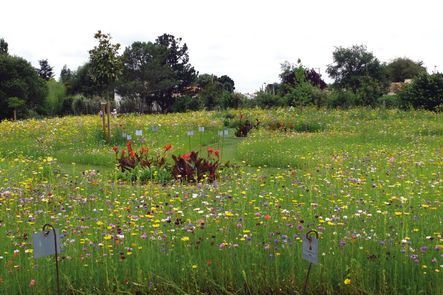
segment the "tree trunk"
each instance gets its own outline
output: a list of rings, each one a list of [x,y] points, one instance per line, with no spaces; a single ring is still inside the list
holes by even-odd
[[[17,119],[16,113],[16,109],[14,109],[13,112],[14,121],[18,120]]]

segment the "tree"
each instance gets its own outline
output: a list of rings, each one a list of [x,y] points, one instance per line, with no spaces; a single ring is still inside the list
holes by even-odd
[[[47,59],[43,59],[45,60],[39,60],[40,67],[37,71],[40,77],[45,80],[48,81],[54,77],[53,70],[53,69],[49,64]]]
[[[155,43],[135,42],[129,47],[125,49],[123,56],[123,74],[121,80],[118,84],[118,92],[127,99],[136,100],[141,100],[143,104],[150,105],[155,102],[161,107],[162,111],[166,112],[171,111],[176,99],[181,96],[187,94],[189,88],[195,80],[197,74],[193,67],[189,64],[189,58],[186,44],[181,45],[181,38],[176,38],[171,35],[164,34],[156,39]]]
[[[93,80],[90,74],[91,70],[91,63],[86,63],[78,68],[77,71],[73,72],[71,76],[71,79],[64,83],[67,89],[67,93],[71,95],[79,94],[83,95],[87,97],[91,97],[100,95],[104,94],[102,86],[96,84]]]
[[[355,45],[350,48],[337,47],[333,53],[333,57],[334,63],[329,65],[326,70],[331,78],[335,79],[335,86],[341,89],[348,89],[356,93],[366,78],[363,77],[369,77],[381,84],[382,88],[387,87],[387,81],[388,83],[386,72],[384,67],[374,55],[370,52],[368,52],[366,46],[362,45]]]
[[[289,87],[293,87],[302,82],[303,81],[307,81],[313,86],[320,88],[322,90],[326,88],[327,84],[322,79],[320,74],[313,69],[309,69],[302,65],[300,59],[297,60],[297,65],[293,65],[287,61],[281,64],[281,71],[280,76],[281,82],[283,89]]]
[[[170,110],[174,103],[175,98],[186,92],[186,88],[190,86],[195,80],[197,76],[197,73],[194,68],[189,62],[188,48],[186,44],[181,45],[182,38],[176,38],[172,35],[164,34],[157,38],[155,43],[162,47],[165,52],[165,58],[162,64],[168,65],[174,74],[172,77],[175,82],[171,87],[165,87],[163,90],[156,93],[156,100],[165,112]]]
[[[64,65],[60,73],[60,82],[64,83],[69,82],[72,78],[73,73],[72,72],[67,66],[68,65]]]
[[[431,74],[423,73],[414,79],[412,83],[406,86],[399,94],[401,102],[404,107],[408,107],[411,106],[415,108],[420,108],[437,111],[442,109],[443,105],[443,74],[439,73]]]
[[[47,80],[48,94],[45,101],[45,106],[47,114],[52,116],[59,115],[63,114],[63,105],[68,98],[66,96],[66,88],[64,84],[53,79],[52,79],[48,81]]]
[[[151,42],[134,42],[131,46],[126,48],[122,56],[123,64],[123,73],[121,79],[117,88],[120,95],[124,97],[135,101],[139,100],[139,111],[144,113],[144,106],[151,106],[158,98],[158,94],[169,90],[179,83],[172,69],[166,62],[166,57],[167,51],[163,47]]]
[[[12,109],[13,109],[13,115],[14,121],[17,120],[17,110],[21,109],[25,104],[26,103],[25,100],[21,99],[17,97],[11,97],[9,98],[8,99],[8,107]]]
[[[101,94],[109,99],[113,93],[116,82],[122,71],[122,62],[118,52],[120,45],[119,43],[113,44],[111,42],[111,36],[108,34],[104,34],[99,30],[93,37],[100,43],[89,51],[90,57],[90,65],[89,74],[96,87],[100,90]]]
[[[0,55],[7,55],[8,53],[8,44],[2,37],[0,40]]]
[[[0,57],[0,120],[7,117],[12,113],[13,108],[9,106],[8,101],[10,97],[17,97],[25,101],[27,110],[34,109],[41,112],[47,91],[47,87],[45,81],[40,78],[29,62],[19,57],[1,54]]]
[[[404,82],[405,79],[412,79],[416,77],[421,74],[426,73],[426,69],[423,65],[422,61],[415,62],[408,58],[397,58],[387,65],[387,72],[389,76],[389,80],[392,82]]]
[[[222,75],[219,79],[218,77],[218,82],[222,84],[223,89],[231,93],[235,90],[235,83],[230,77],[226,75]]]

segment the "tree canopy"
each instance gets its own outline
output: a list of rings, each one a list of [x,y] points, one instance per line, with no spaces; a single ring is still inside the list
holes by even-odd
[[[333,63],[327,66],[327,72],[331,78],[335,79],[335,85],[339,88],[352,90],[353,92],[357,92],[358,90],[368,78],[386,86],[387,76],[384,66],[380,62],[371,52],[368,52],[366,46],[362,45],[355,45],[349,48],[337,47],[333,53]]]
[[[93,36],[99,44],[89,51],[90,57],[90,63],[89,74],[97,89],[100,89],[101,94],[109,98],[113,92],[115,84],[122,71],[122,62],[118,52],[120,45],[119,43],[113,44],[111,41],[111,35],[102,33],[100,30]]]
[[[426,73],[426,69],[421,61],[415,62],[408,58],[397,58],[387,65],[387,71],[389,78],[391,82],[403,82],[407,79],[412,79],[423,73]]]
[[[7,55],[8,53],[8,44],[2,37],[0,40],[0,55],[5,54]]]
[[[131,46],[126,48],[122,58],[123,62],[123,74],[118,87],[118,92],[123,95],[133,99],[140,98],[145,104],[149,105],[155,102],[159,105],[163,111],[170,111],[177,97],[185,93],[187,89],[194,81],[197,75],[196,71],[189,62],[188,49],[186,44],[181,45],[181,38],[176,38],[171,35],[165,34],[158,37],[154,43],[150,42],[134,42]]]
[[[40,78],[35,70],[30,63],[22,58],[3,54],[0,54],[0,119],[1,119],[11,116],[13,108],[9,104],[9,97],[15,97],[24,101],[28,110],[33,109],[37,109],[43,105],[47,92],[47,88],[44,80]]]
[[[53,69],[49,64],[47,59],[43,59],[45,60],[39,60],[40,67],[37,71],[40,77],[45,80],[48,81],[54,77],[53,70]]]

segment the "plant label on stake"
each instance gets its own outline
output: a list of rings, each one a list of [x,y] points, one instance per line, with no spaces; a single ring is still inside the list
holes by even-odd
[[[313,230],[311,230],[307,232],[305,236],[302,236],[302,258],[310,262],[306,277],[302,294],[306,294],[307,285],[309,277],[311,270],[312,264],[318,264],[318,240],[319,236],[317,231]],[[315,234],[315,237],[311,236],[309,235],[311,234]]]
[[[303,234],[302,239],[302,258],[313,264],[318,264],[318,238],[311,236],[304,236]]]
[[[187,135],[189,136],[193,136],[194,135],[194,131],[190,130],[191,131],[187,131]]]
[[[126,140],[127,134],[123,132],[122,134],[122,138],[125,138]]]
[[[142,136],[142,130],[136,130],[135,132],[136,136]]]
[[[199,133],[200,132],[204,132],[205,131],[205,127],[201,126],[199,127],[198,128]]]
[[[57,246],[57,250],[55,248],[54,234],[53,231],[44,231],[33,234],[33,247],[34,259],[38,258],[51,255],[55,255],[57,251],[57,253],[61,253],[61,246],[59,230],[55,228]]]
[[[54,255],[55,261],[56,272],[56,276],[57,294],[59,295],[61,294],[60,287],[60,281],[58,255],[61,251],[59,230],[54,228],[51,224],[45,224],[42,229],[42,232],[33,234],[34,258],[45,257],[43,256]],[[48,227],[51,230],[47,230]]]
[[[132,136],[128,134],[127,136],[127,140],[131,140],[132,138]]]

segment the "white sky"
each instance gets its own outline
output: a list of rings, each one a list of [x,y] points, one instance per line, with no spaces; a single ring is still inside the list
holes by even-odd
[[[136,41],[154,41],[157,36],[166,33],[182,38],[189,48],[190,62],[200,73],[226,74],[235,80],[237,92],[255,92],[265,83],[277,82],[281,63],[286,60],[295,63],[299,57],[305,66],[320,69],[324,79],[326,66],[332,62],[332,53],[336,45],[346,47],[356,44],[364,44],[382,61],[389,61],[397,57],[408,57],[414,60],[422,60],[430,73],[436,69],[443,72],[443,4],[438,0],[424,0],[420,1],[398,0],[320,0],[314,1],[280,0],[268,1],[226,0],[222,1],[200,0],[121,0],[74,0],[68,1],[58,0],[3,0],[0,6],[0,38],[4,38],[9,44],[9,53],[23,57],[37,67],[39,59],[47,59],[58,77],[63,64],[74,70],[88,60],[88,51],[96,45],[93,35],[99,29],[106,33],[110,33],[114,41],[121,43],[124,48]]]

